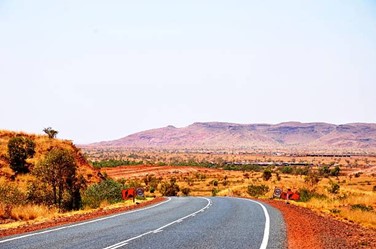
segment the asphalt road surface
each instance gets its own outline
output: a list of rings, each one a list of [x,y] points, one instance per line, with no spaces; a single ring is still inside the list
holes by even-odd
[[[173,197],[165,201],[149,207],[79,223],[39,231],[0,239],[0,249],[16,249],[31,248],[45,249],[56,248],[83,248],[87,249],[96,248],[104,249],[127,248],[209,248],[227,248],[231,249],[250,248],[260,249],[271,248],[286,248],[286,231],[282,216],[279,211],[267,205],[245,199],[222,197],[213,197],[209,198],[199,197]]]

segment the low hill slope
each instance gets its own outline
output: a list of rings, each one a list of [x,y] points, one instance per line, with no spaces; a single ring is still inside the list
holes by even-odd
[[[195,123],[186,127],[178,128],[171,126],[136,133],[117,140],[95,143],[87,146],[100,147],[117,147],[140,148],[175,149],[237,149],[241,150],[264,149],[272,150],[281,149],[292,149],[322,151],[334,150],[351,151],[376,151],[376,124],[357,123],[351,124],[338,125],[323,123],[310,123],[290,122],[273,125],[269,124],[241,124],[214,122],[206,123]]]
[[[96,172],[94,168],[90,166],[81,152],[70,140],[51,139],[47,137],[49,136],[43,135],[29,134],[21,132],[17,132],[2,130],[0,130],[0,176],[6,179],[10,179],[14,174],[12,170],[9,165],[8,152],[8,143],[11,138],[18,136],[22,136],[31,139],[35,144],[35,154],[32,159],[27,159],[27,162],[34,165],[40,161],[47,151],[53,147],[57,147],[66,149],[72,152],[74,156],[76,162],[78,166],[78,174],[82,175],[89,183],[97,180]]]

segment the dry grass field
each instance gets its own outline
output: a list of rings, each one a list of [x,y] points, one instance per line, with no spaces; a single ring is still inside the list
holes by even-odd
[[[114,158],[144,160],[152,161],[158,165],[150,166],[125,166],[110,168],[102,168],[101,171],[116,179],[121,179],[134,182],[148,189],[144,181],[146,176],[158,178],[158,182],[167,182],[174,177],[181,190],[189,189],[189,195],[196,196],[240,196],[249,197],[248,186],[253,185],[265,185],[270,190],[256,198],[271,198],[275,187],[299,192],[304,191],[303,195],[304,201],[292,201],[292,204],[312,209],[319,213],[333,216],[341,220],[358,223],[366,227],[376,228],[376,158],[371,156],[331,157],[319,157],[276,155],[208,154],[199,153],[195,154],[184,153],[174,154],[151,152],[128,153]],[[266,162],[271,164],[284,162],[297,163],[307,163],[312,166],[295,166],[301,168],[309,167],[313,175],[317,175],[317,182],[310,181],[309,176],[290,173],[283,173],[282,166],[263,166],[258,171],[234,170],[225,170],[218,168],[211,168],[188,166],[159,166],[163,160],[181,162],[219,162],[223,164],[230,162],[234,163],[243,162]],[[339,176],[319,176],[319,169],[328,164],[330,168],[339,166],[341,170]],[[264,169],[270,169],[272,173],[271,179],[267,180],[263,179],[263,173]],[[158,190],[149,195],[160,195]],[[180,190],[179,195],[184,195]]]
[[[233,152],[226,152],[216,153],[212,152],[146,151],[130,151],[115,149],[105,150],[101,148],[81,151],[73,145],[71,141],[52,139],[42,135],[34,135],[5,131],[0,131],[0,191],[3,195],[0,201],[0,230],[8,227],[31,223],[40,222],[73,213],[60,210],[56,205],[49,205],[37,204],[26,199],[33,190],[30,187],[32,182],[39,181],[33,173],[23,174],[17,174],[10,168],[7,147],[9,139],[19,135],[32,139],[35,143],[35,156],[27,161],[30,165],[37,165],[52,147],[60,147],[65,148],[73,153],[78,167],[78,171],[86,180],[86,187],[80,190],[83,197],[90,188],[99,187],[144,187],[146,191],[146,197],[162,196],[171,185],[178,186],[177,195],[206,196],[240,196],[267,199],[271,198],[276,187],[286,190],[298,191],[301,195],[301,201],[291,201],[292,204],[312,209],[321,214],[329,215],[345,221],[358,223],[366,227],[376,228],[376,157],[368,155],[337,156],[319,155],[314,156],[280,153],[260,153],[256,154]],[[124,166],[110,165],[105,167],[99,166],[101,162],[127,162]],[[109,200],[99,200],[97,208],[105,208],[113,205]],[[98,185],[99,179],[96,174],[100,171],[105,179],[103,186]],[[89,205],[82,205],[83,210],[73,212],[89,212],[94,208]],[[96,170],[88,162],[99,163]],[[340,168],[339,175],[333,174],[333,169]],[[271,179],[266,179],[265,172],[269,172]],[[323,173],[325,166],[327,171]]]
[[[314,186],[306,181],[304,176],[298,176],[279,173],[278,180],[275,172],[269,181],[264,180],[261,172],[251,172],[216,170],[210,169],[179,166],[161,170],[161,167],[150,166],[140,167],[129,166],[104,170],[109,176],[118,179],[124,178],[130,181],[137,181],[140,186],[147,187],[143,180],[147,176],[154,176],[160,179],[160,181],[168,181],[172,178],[177,179],[177,183],[181,190],[188,187],[190,196],[236,196],[249,197],[248,190],[248,185],[266,185],[270,190],[257,198],[272,198],[275,186],[286,190],[290,188],[293,192],[305,189],[313,192],[313,197],[307,201],[291,201],[292,204],[312,209],[320,213],[328,214],[336,217],[339,219],[358,223],[368,227],[376,228],[376,176],[361,175],[358,177],[341,176],[337,177],[323,178]],[[339,188],[338,192],[332,193],[331,189],[334,184],[338,184]],[[178,195],[184,195],[180,191]],[[157,190],[156,194],[160,195]]]

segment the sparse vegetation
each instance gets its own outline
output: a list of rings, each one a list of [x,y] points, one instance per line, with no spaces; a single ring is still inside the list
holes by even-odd
[[[191,189],[187,187],[183,188],[182,187],[181,192],[182,192],[184,196],[188,196],[191,191]]]
[[[352,205],[351,206],[351,210],[359,210],[364,212],[368,212],[373,211],[373,207],[372,206],[368,206],[364,204],[354,204]]]
[[[338,194],[340,189],[340,185],[338,183],[331,181],[330,181],[328,189],[328,192],[332,194]]]
[[[247,192],[250,196],[257,197],[264,195],[269,191],[269,187],[265,185],[254,185],[252,184],[248,186]]]
[[[272,174],[271,170],[267,169],[263,171],[262,178],[266,181],[268,181],[272,176]]]
[[[8,143],[8,148],[9,160],[10,166],[13,171],[17,173],[25,173],[29,171],[29,167],[30,165],[25,161],[29,158],[33,157],[35,153],[35,144],[31,139],[21,136],[17,136],[15,137],[10,139]]]
[[[111,179],[108,179],[92,185],[87,188],[83,195],[83,202],[84,206],[87,206],[91,208],[98,208],[101,204],[102,202],[106,202],[111,204],[122,201],[121,194],[121,190],[123,189],[123,185],[122,184]]]
[[[55,130],[50,127],[46,128],[44,128],[43,131],[47,134],[50,139],[52,139],[56,138],[56,137],[58,133],[59,132]]]
[[[76,168],[76,176],[72,183],[65,181],[63,185],[62,197],[60,201],[61,209],[71,209],[69,203],[74,192],[83,194],[80,207],[87,209],[100,207],[121,201],[120,189],[131,187],[144,187],[146,196],[176,195],[205,196],[251,196],[259,198],[267,198],[272,196],[272,190],[276,187],[289,188],[300,193],[301,201],[292,203],[330,214],[369,226],[376,227],[376,215],[374,211],[376,200],[376,177],[366,173],[368,165],[375,165],[376,160],[370,156],[367,165],[364,159],[353,157],[344,159],[278,156],[269,156],[254,154],[206,153],[161,152],[138,151],[125,152],[118,150],[95,149],[95,152],[84,152],[95,167],[100,168],[105,180],[99,181],[97,174],[85,161],[79,150],[73,149],[71,142],[40,136],[22,134],[22,136],[35,142],[34,155],[25,159],[26,164],[31,173],[16,175],[10,167],[10,161],[7,144],[10,139],[17,137],[15,133],[3,135],[0,132],[0,195],[0,217],[15,220],[31,220],[41,216],[49,216],[49,212],[59,212],[59,188],[56,184],[57,201],[55,205],[52,183],[41,181],[42,177],[38,175],[39,166],[45,166],[53,147],[68,150],[73,157]],[[164,173],[144,170],[140,175],[134,174],[133,169],[138,167],[143,170],[142,162],[160,169],[167,167],[174,169]],[[121,165],[125,171],[132,171],[131,175],[112,175],[110,171]]]
[[[111,160],[107,160],[90,162],[93,166],[94,168],[98,169],[106,167],[115,167],[119,166],[136,165],[142,165],[143,163],[143,161],[139,161],[123,160],[119,160],[109,159]]]
[[[160,191],[163,196],[177,196],[177,195],[180,190],[179,185],[176,183],[177,179],[175,178],[171,178],[169,182],[167,181],[162,182],[161,184]]]

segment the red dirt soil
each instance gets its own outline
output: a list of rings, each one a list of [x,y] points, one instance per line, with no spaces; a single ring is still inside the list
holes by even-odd
[[[118,179],[121,178],[139,177],[143,176],[153,174],[158,177],[159,176],[164,176],[175,173],[180,173],[203,172],[209,172],[213,173],[218,172],[223,172],[223,170],[198,167],[181,166],[175,167],[177,166],[144,166],[138,165],[140,166],[122,166],[111,168],[103,168],[102,171],[112,178]]]
[[[339,248],[343,249],[376,248],[376,230],[368,228],[368,229],[353,223],[349,223],[337,220],[329,216],[322,216],[306,208],[301,207],[286,203],[282,201],[268,200],[263,201],[280,210],[285,220],[287,228],[288,246],[289,249],[335,249]]]

